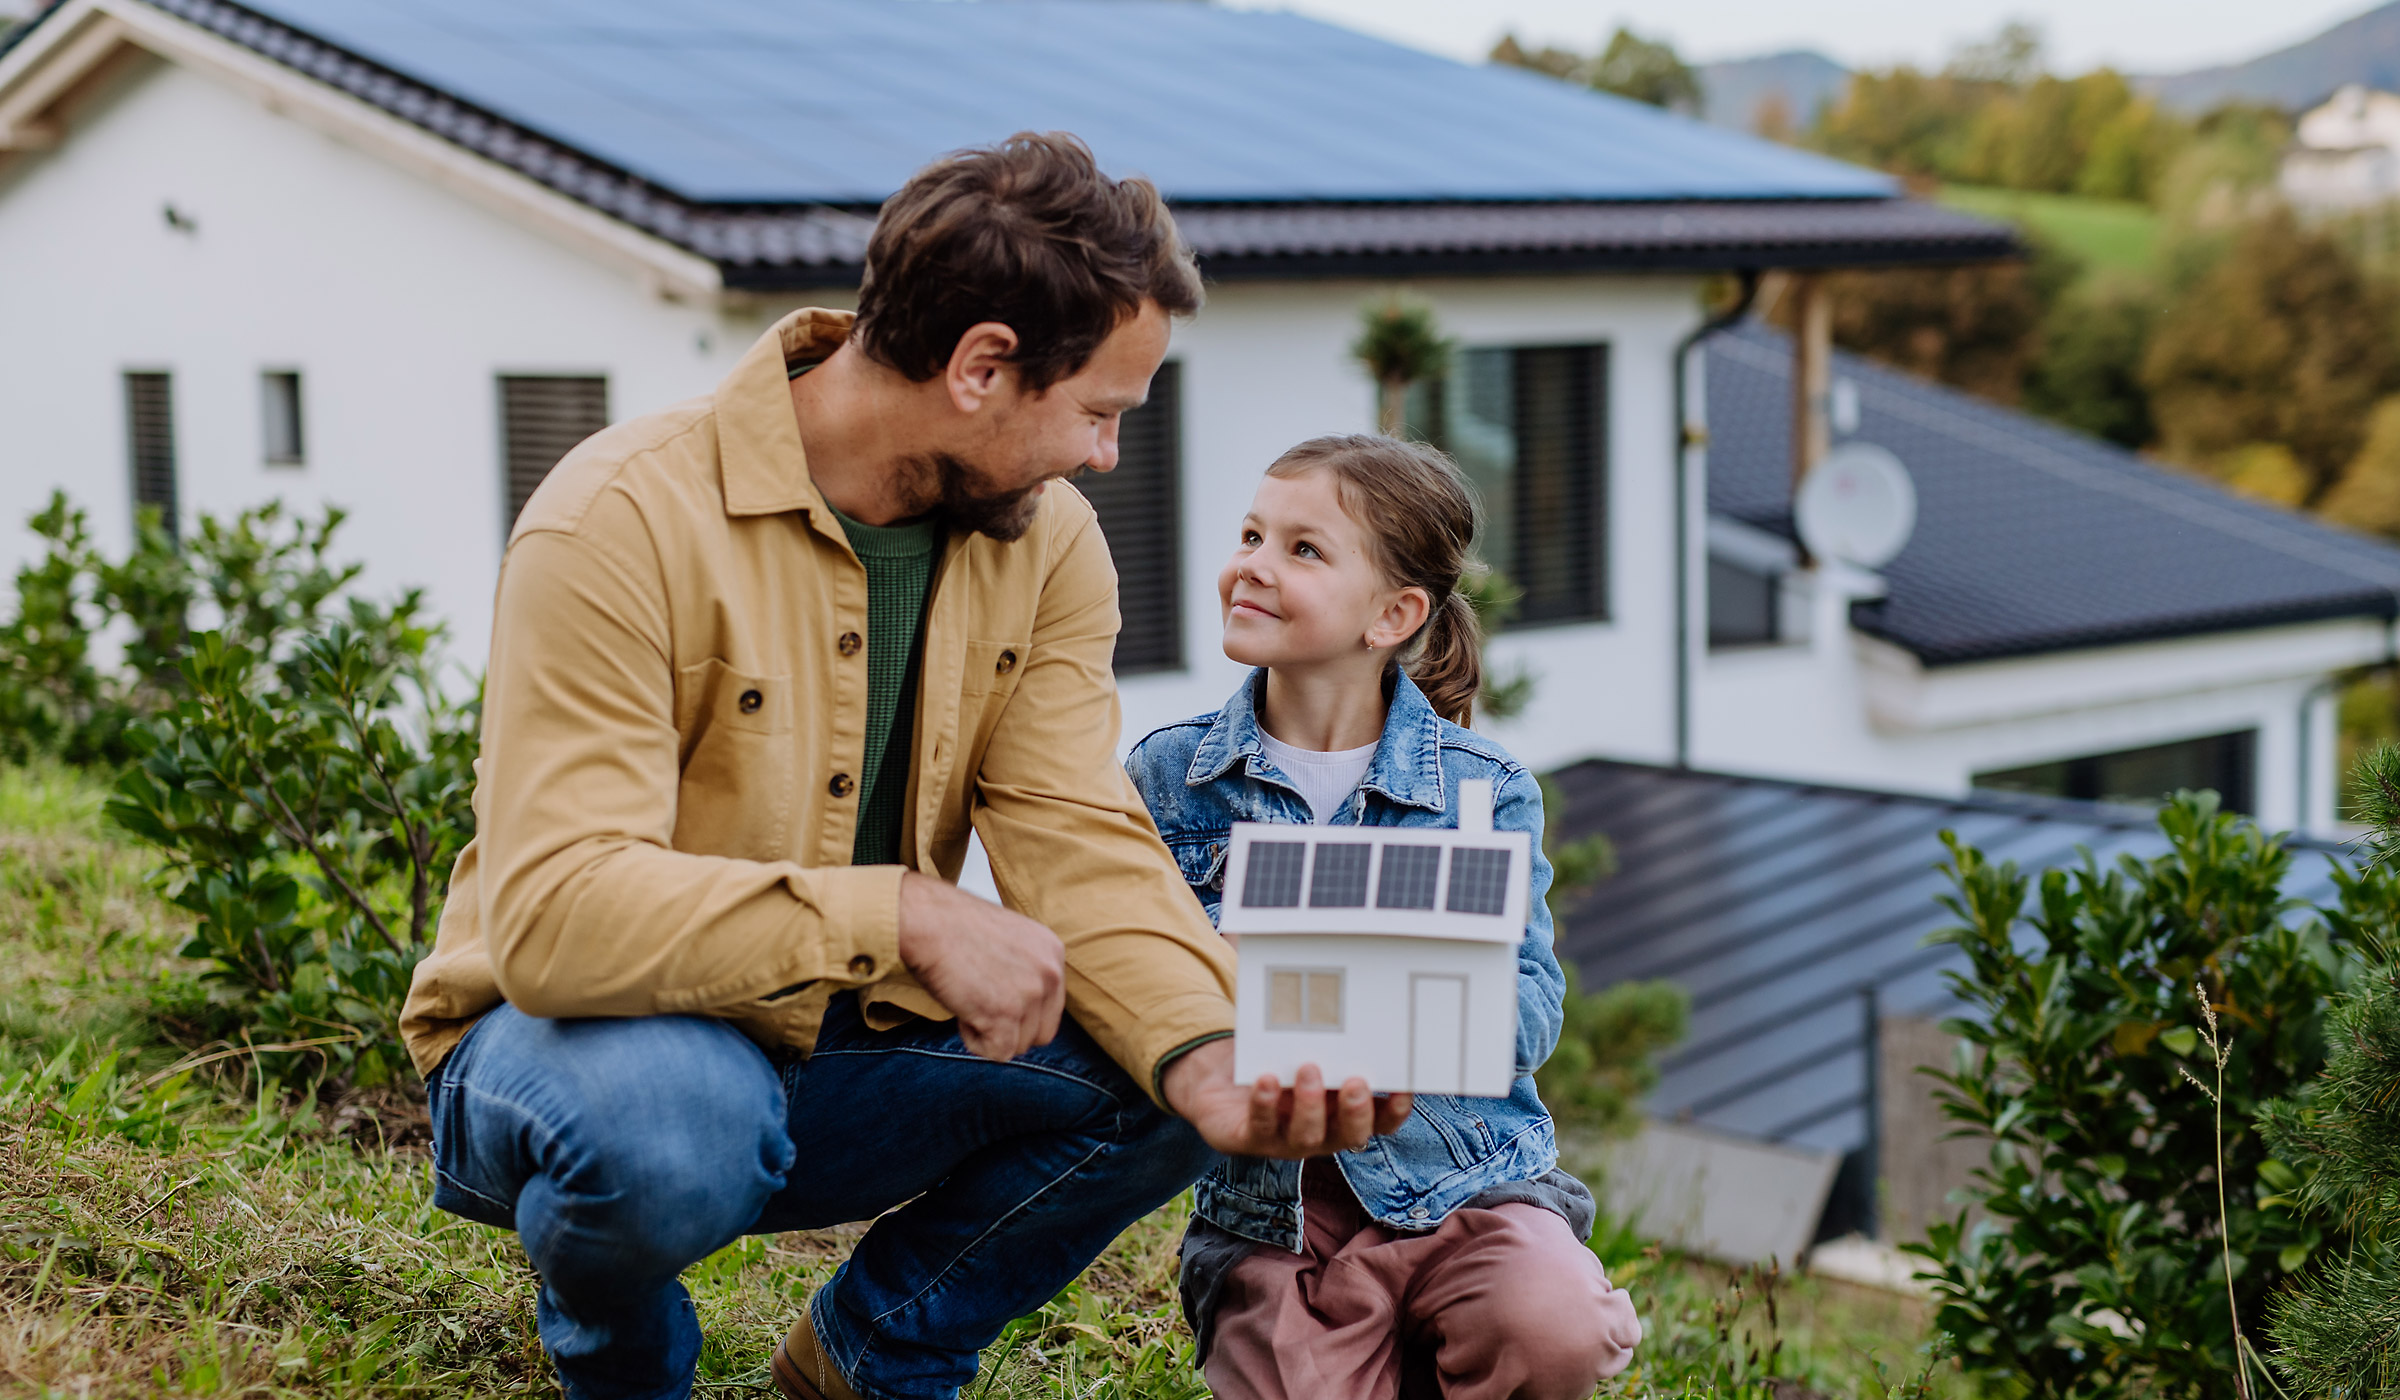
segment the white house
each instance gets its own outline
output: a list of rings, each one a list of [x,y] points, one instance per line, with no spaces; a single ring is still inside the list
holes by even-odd
[[[1881,578],[1838,578],[1798,557],[1788,530],[1789,479],[1746,448],[1733,506],[1712,473],[1743,433],[1789,442],[1794,415],[1922,438],[1888,443],[1922,475],[1931,445],[2013,432],[1859,370],[1829,397],[1772,388],[1777,341],[1741,329],[1701,342],[1705,282],[1728,273],[1982,260],[2014,251],[2005,229],[1903,198],[1885,177],[1513,70],[1468,67],[1292,16],[1150,0],[759,0],[700,8],[598,0],[568,10],[492,0],[467,17],[432,0],[63,0],[0,54],[0,522],[21,519],[63,485],[120,541],[141,499],[188,518],[272,498],[346,505],[370,586],[425,585],[470,663],[487,647],[489,593],[513,509],[565,447],[597,425],[706,391],[779,313],[850,297],[875,205],[925,158],[1026,127],[1077,130],[1112,169],[1150,174],[1169,195],[1211,281],[1209,306],[1179,330],[1150,407],[1126,422],[1124,466],[1087,483],[1118,556],[1128,625],[1119,655],[1127,736],[1218,704],[1240,675],[1218,652],[1213,579],[1260,469],[1298,439],[1372,424],[1373,388],[1347,353],[1362,308],[1398,285],[1428,302],[1465,349],[1425,425],[1479,474],[1492,524],[1486,552],[1529,592],[1494,660],[1538,677],[1532,707],[1493,732],[1541,768],[1595,755],[1958,796],[1980,779],[2066,791],[2102,768],[2135,783],[2156,750],[2248,775],[2247,804],[2272,823],[2331,821],[2330,675],[2388,655],[2400,570],[2391,551],[2356,542],[2357,571],[2278,608],[2149,606],[2141,626],[2063,627],[1945,650],[1926,609],[1998,636],[2059,586],[2020,542],[2049,528],[1975,492],[1928,487],[1917,539]],[[2329,550],[2329,531],[2133,475],[2125,519],[2239,521],[2211,535]],[[1768,396],[1732,425],[1714,383],[1749,374]],[[2092,477],[2091,463],[2049,447],[2037,474]],[[29,537],[0,530],[0,567],[24,558]]]
[[[2278,172],[2283,194],[2297,206],[2324,209],[2355,208],[2383,203],[2400,196],[2400,95],[2349,83],[2301,117]]]
[[[1493,786],[1487,779],[1461,781],[1457,829],[1345,827],[1236,823],[1228,847],[1220,929],[1242,940],[1237,981],[1235,1080],[1249,1083],[1270,1072],[1288,1084],[1302,1065],[1314,1063],[1333,1085],[1358,1076],[1379,1091],[1507,1096],[1514,1081],[1518,964],[1529,902],[1530,836],[1493,830]]]

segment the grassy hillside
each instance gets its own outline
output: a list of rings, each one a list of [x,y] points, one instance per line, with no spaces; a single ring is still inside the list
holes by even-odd
[[[1953,184],[1943,186],[1937,197],[1940,202],[1968,212],[2011,221],[2033,229],[2083,261],[2094,272],[2148,270],[2155,256],[2161,219],[2153,209],[2137,202]]]

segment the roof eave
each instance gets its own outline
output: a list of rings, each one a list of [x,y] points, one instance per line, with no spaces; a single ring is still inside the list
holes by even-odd
[[[1875,626],[1866,614],[1873,603],[1855,604],[1850,624],[1859,631],[1908,652],[1928,671],[1983,662],[2028,658],[2195,637],[2236,634],[2350,618],[2389,622],[2400,617],[2400,595],[2377,591],[2232,614],[2208,614],[2129,627],[2068,632],[1957,645],[1928,644]]]

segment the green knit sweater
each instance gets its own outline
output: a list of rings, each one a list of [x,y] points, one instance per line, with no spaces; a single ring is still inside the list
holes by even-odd
[[[855,866],[899,862],[911,756],[915,693],[920,669],[922,622],[932,573],[942,538],[941,528],[930,520],[891,526],[873,526],[854,521],[836,509],[835,515],[866,570],[868,582],[868,623],[867,627],[868,703],[853,859]]]

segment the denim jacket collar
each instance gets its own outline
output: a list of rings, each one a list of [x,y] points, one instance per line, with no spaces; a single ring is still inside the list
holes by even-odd
[[[1447,809],[1440,749],[1441,722],[1420,690],[1405,673],[1394,670],[1386,722],[1362,787],[1395,803],[1441,813]],[[1184,780],[1187,787],[1199,787],[1220,778],[1239,761],[1246,773],[1279,782],[1288,782],[1263,755],[1256,703],[1266,681],[1265,669],[1255,669],[1225,704],[1195,750]]]

